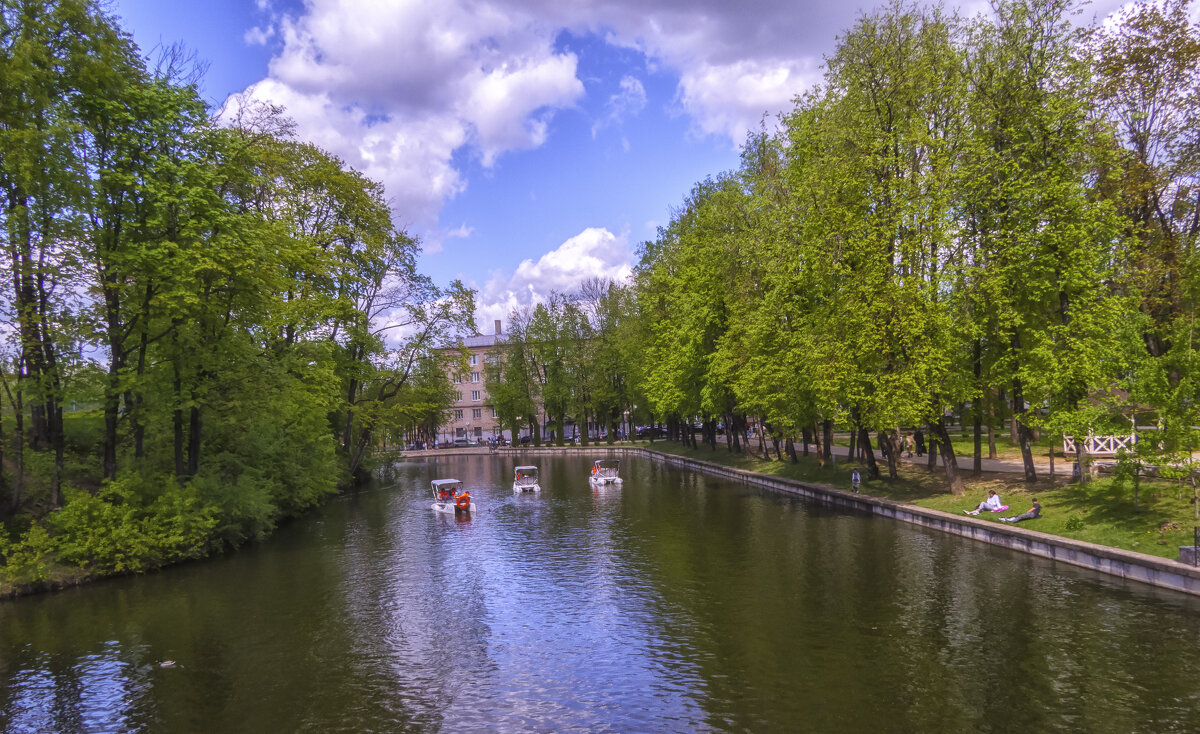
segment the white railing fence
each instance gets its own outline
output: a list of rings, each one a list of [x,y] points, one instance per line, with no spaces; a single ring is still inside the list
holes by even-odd
[[[1083,441],[1082,447],[1085,454],[1093,456],[1115,456],[1120,449],[1132,449],[1137,442],[1137,434],[1131,434],[1126,436],[1118,436],[1114,435],[1106,436],[1089,435]],[[1075,437],[1063,434],[1063,452],[1068,456],[1076,453],[1076,442]]]

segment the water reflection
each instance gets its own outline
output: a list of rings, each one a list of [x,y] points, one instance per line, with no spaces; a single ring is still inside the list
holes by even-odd
[[[1195,600],[871,517],[840,513],[789,498],[647,462],[623,462],[623,486],[589,487],[585,458],[541,461],[542,493],[512,494],[510,459],[481,455],[397,466],[397,482],[337,500],[319,514],[285,528],[271,542],[213,561],[0,605],[0,731],[77,731],[648,730],[968,731],[1192,731],[1200,728],[1200,617]],[[480,509],[468,520],[430,510],[428,481],[441,475],[461,478]],[[155,668],[157,657],[181,661],[176,669]]]

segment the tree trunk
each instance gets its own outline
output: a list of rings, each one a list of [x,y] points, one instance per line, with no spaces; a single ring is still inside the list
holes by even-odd
[[[24,469],[24,441],[23,398],[18,381],[15,396],[4,372],[4,367],[0,364],[0,382],[3,386],[4,392],[14,413],[15,432],[13,446],[14,450],[13,463],[13,482],[10,511],[14,514],[19,511],[23,491]],[[3,432],[0,430],[0,468],[3,467],[3,451],[4,441]],[[0,478],[4,473],[0,470]]]
[[[175,404],[173,412],[173,447],[176,479],[181,483],[186,479],[186,469],[184,451],[184,429],[182,389],[180,371],[176,360],[173,384],[173,391]]]
[[[791,463],[796,464],[798,460],[794,445],[792,438],[788,437],[785,441],[786,451],[789,457]]]
[[[200,408],[198,404],[193,404],[189,412],[188,470],[188,478],[196,476],[199,467],[201,448],[201,423]],[[193,402],[197,398],[193,394]]]
[[[1028,483],[1036,481],[1036,472],[1030,442],[1030,432],[1022,421],[1018,420],[1016,416],[1023,408],[1023,394],[1021,382],[1015,378],[1013,388],[1013,420],[1022,454],[1024,466],[1025,479]]]
[[[133,401],[133,409],[131,415],[131,425],[134,437],[135,459],[142,460],[145,456],[144,442],[145,428],[145,423],[143,415],[144,401],[142,385],[142,380],[144,376],[147,350],[148,349],[147,336],[144,330],[143,331],[138,353],[138,359],[136,372],[138,388]]]
[[[108,378],[104,399],[104,419],[105,431],[103,453],[103,470],[105,478],[111,480],[116,479],[117,467],[117,437],[119,413],[120,391],[119,369],[115,360],[111,360],[109,365]]]
[[[879,470],[871,444],[869,434],[866,428],[859,426],[859,444],[864,451],[868,470],[868,478],[873,479],[877,479],[881,476]]]
[[[823,456],[832,463],[834,461],[832,452],[833,434],[833,421],[827,418],[823,423],[823,435],[824,451]]]
[[[974,428],[973,467],[973,474],[978,477],[982,472],[982,411],[980,406],[976,406],[974,410]]]
[[[884,431],[879,434],[879,439],[881,443],[881,450],[884,450],[887,461],[889,475],[889,479],[895,480],[898,476],[897,470],[898,452],[898,442],[891,431]]]
[[[937,422],[929,424],[930,431],[937,435],[939,447],[946,473],[947,481],[953,495],[961,495],[965,493],[965,489],[961,477],[959,477],[956,456],[946,428],[944,418],[940,416]]]

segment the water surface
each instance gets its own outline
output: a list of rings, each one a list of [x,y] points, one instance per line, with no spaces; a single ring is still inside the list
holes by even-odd
[[[0,604],[0,731],[688,731],[939,732],[992,731],[1189,732],[1200,730],[1200,604],[1194,599],[883,519],[825,509],[788,497],[638,459],[623,463],[624,485],[595,490],[587,482],[588,461],[578,458],[449,457],[397,466],[395,476],[285,527],[271,541],[218,559]],[[467,522],[430,511],[428,481],[439,476],[464,479],[481,511]],[[543,492],[514,496],[510,489],[513,463],[539,463]]]

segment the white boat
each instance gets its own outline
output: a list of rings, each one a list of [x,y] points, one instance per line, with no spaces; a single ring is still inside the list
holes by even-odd
[[[592,485],[599,485],[619,484],[623,482],[619,476],[619,460],[613,459],[595,460],[589,480]]]
[[[514,493],[531,491],[534,492],[540,492],[538,469],[536,466],[518,466],[514,468],[514,478],[512,488]]]
[[[476,505],[471,500],[469,493],[463,489],[461,481],[456,479],[438,479],[431,482],[434,500],[432,507],[435,511],[452,514],[467,514],[476,512]]]

